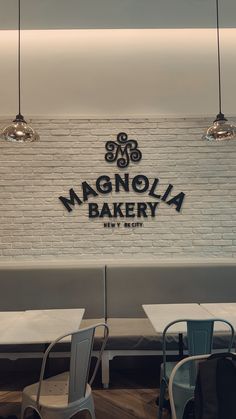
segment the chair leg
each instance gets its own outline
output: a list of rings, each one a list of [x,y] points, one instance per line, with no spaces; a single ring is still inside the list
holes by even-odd
[[[93,397],[90,397],[88,404],[88,408],[91,416],[91,419],[96,419],[95,415],[95,411]]]
[[[25,418],[26,410],[27,410],[27,406],[23,404],[23,400],[22,402],[21,409],[21,414],[20,418],[23,419]]]
[[[85,406],[87,407],[79,411],[82,412],[86,411],[89,412],[90,416],[91,419],[96,419],[94,408],[91,406]],[[71,418],[73,419],[73,417]]]
[[[192,398],[187,397],[182,399],[180,404],[177,406],[176,407],[176,418],[178,419],[182,419],[184,414],[185,409],[188,403],[191,399]]]
[[[159,405],[159,410],[158,419],[162,419],[163,408],[164,404],[166,388],[166,382],[163,380],[161,380],[160,387]]]
[[[38,411],[32,407],[28,408],[29,407],[23,407],[21,410],[21,419],[25,419],[25,414],[27,418],[29,413],[28,409],[30,409],[30,418],[34,419],[33,418],[37,419],[41,418],[41,417]],[[26,413],[28,410],[28,414]]]
[[[91,418],[92,419],[96,419],[94,410],[92,410],[88,411],[90,412]]]
[[[109,351],[104,350],[106,351],[103,352],[101,364],[102,370],[102,382],[104,390],[109,388]]]

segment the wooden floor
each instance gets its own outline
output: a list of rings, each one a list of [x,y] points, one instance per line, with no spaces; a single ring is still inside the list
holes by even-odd
[[[144,364],[142,368],[133,366],[130,368],[120,368],[116,366],[111,373],[111,384],[108,390],[102,389],[99,376],[93,390],[96,413],[96,419],[157,419],[157,407],[155,401],[158,394],[157,384],[159,380],[157,376],[156,369]],[[0,416],[5,417],[11,415],[15,415],[20,419],[20,414],[21,392],[24,386],[38,380],[38,372],[27,371],[9,372],[1,372],[0,383]],[[76,419],[89,419],[89,414],[81,414],[76,416]],[[168,415],[164,416],[167,419]]]

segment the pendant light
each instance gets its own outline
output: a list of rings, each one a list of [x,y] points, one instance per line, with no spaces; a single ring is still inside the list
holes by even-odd
[[[37,132],[33,128],[29,126],[25,120],[23,115],[21,113],[21,0],[18,0],[18,113],[12,123],[12,124],[3,129],[0,135],[0,139],[1,138],[7,141],[23,143],[26,142],[31,142],[39,140],[39,136]]]
[[[219,4],[218,0],[216,0],[216,20],[217,26],[216,24],[217,34],[217,50],[218,72],[218,84],[219,106],[219,112],[214,120],[213,125],[208,128],[202,137],[202,139],[212,141],[222,141],[236,139],[236,126],[227,120],[222,112],[221,103],[221,69],[220,50],[220,46],[219,13]]]

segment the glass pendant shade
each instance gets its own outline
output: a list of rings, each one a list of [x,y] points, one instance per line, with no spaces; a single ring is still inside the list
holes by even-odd
[[[21,143],[32,142],[40,140],[39,139],[39,135],[34,129],[28,125],[24,118],[21,114],[18,114],[13,122],[9,126],[5,127],[1,133],[0,138],[1,138],[7,141]]]
[[[218,79],[218,85],[219,107],[219,112],[212,126],[209,127],[203,135],[202,138],[204,140],[222,142],[228,140],[236,140],[236,128],[235,124],[231,123],[227,120],[222,112],[222,106],[221,83],[221,68],[220,45],[220,36],[219,13],[219,0],[215,0],[216,4],[216,23],[217,45],[217,57]]]
[[[202,139],[210,141],[218,141],[235,140],[236,138],[236,127],[233,123],[229,123],[222,113],[219,113],[216,118],[216,119],[213,123],[213,125],[208,128],[202,137]]]
[[[2,139],[10,142],[23,143],[27,143],[37,141],[39,140],[39,136],[37,132],[31,127],[27,123],[21,113],[21,0],[18,0],[18,54],[17,52],[18,60],[18,113],[12,123],[8,126],[3,129],[0,133],[0,139]]]

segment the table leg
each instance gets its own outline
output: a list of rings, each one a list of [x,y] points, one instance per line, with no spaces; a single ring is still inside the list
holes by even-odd
[[[184,351],[183,336],[182,332],[181,334],[180,332],[178,336],[179,344],[179,356],[180,360],[183,359]]]

